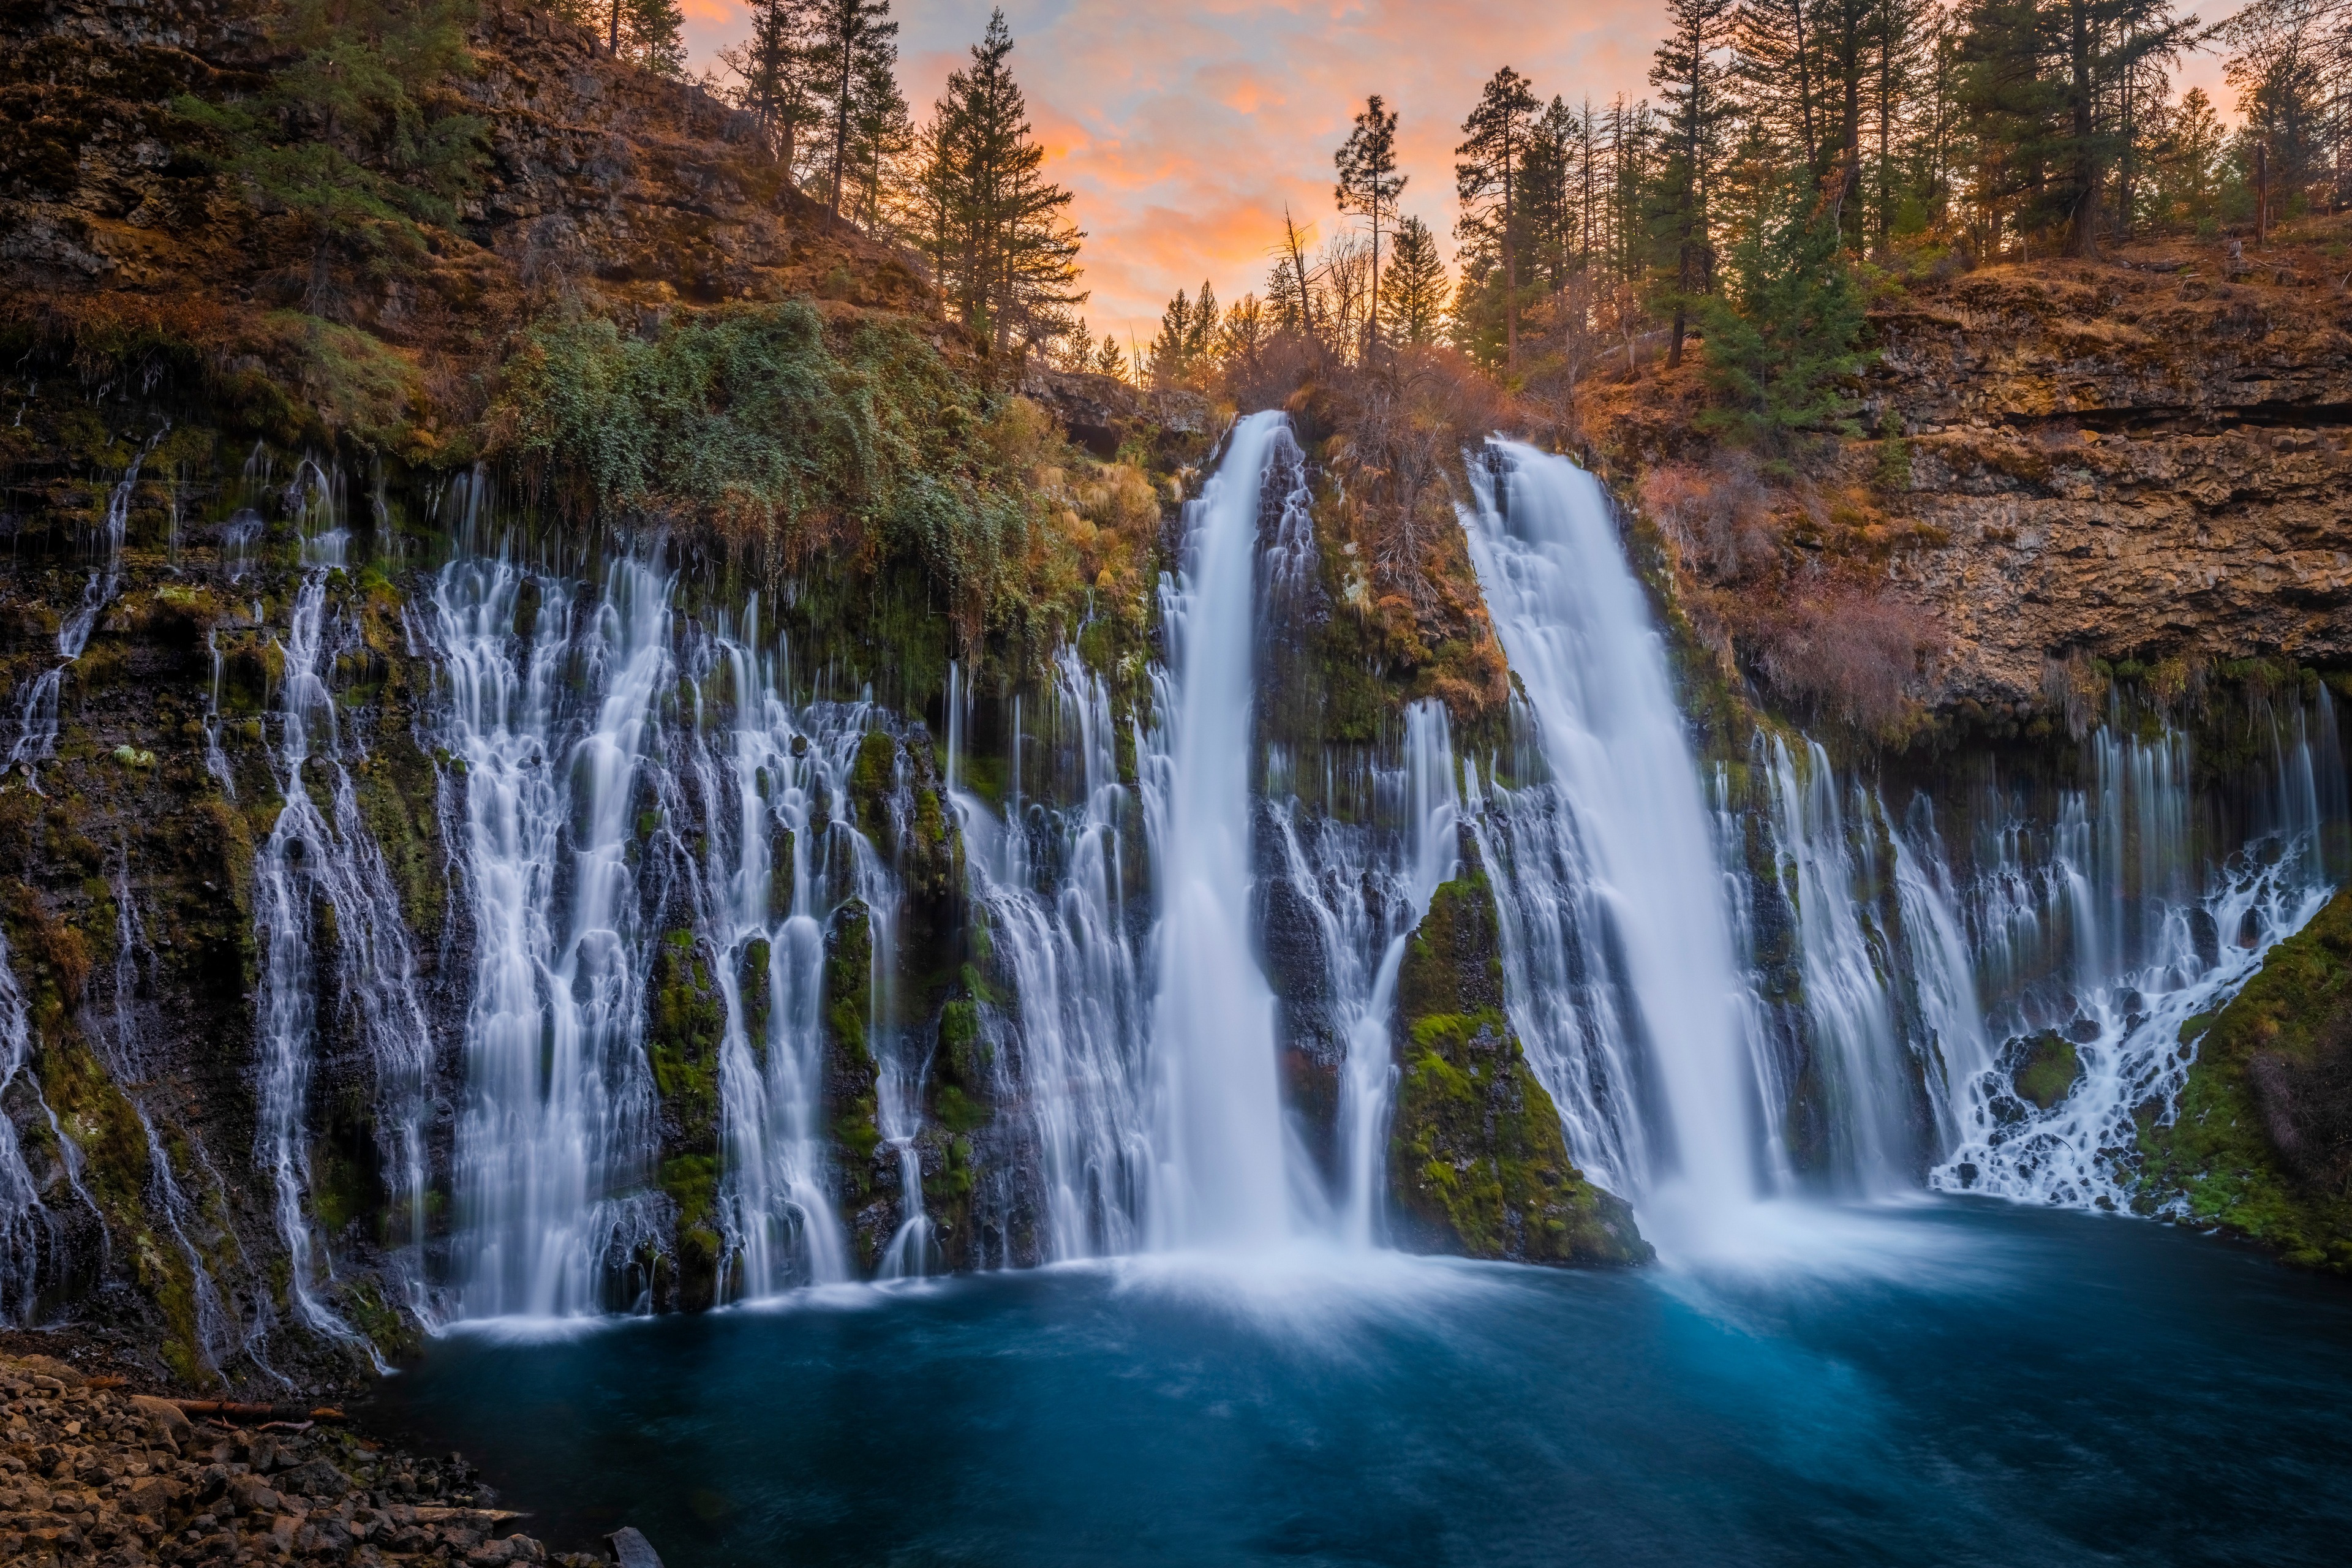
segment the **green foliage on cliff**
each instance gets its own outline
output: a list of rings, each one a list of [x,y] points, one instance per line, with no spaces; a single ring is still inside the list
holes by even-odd
[[[465,35],[474,11],[469,0],[280,0],[263,23],[276,58],[257,89],[214,100],[184,95],[173,106],[194,143],[264,207],[295,214],[309,243],[308,273],[301,284],[305,309],[316,315],[331,312],[349,265],[375,279],[425,249],[425,225],[454,222],[457,201],[477,186],[484,156],[484,122],[464,110],[451,85],[474,67]]]
[[[864,318],[832,330],[814,306],[800,302],[727,308],[674,324],[649,339],[627,336],[604,319],[538,326],[507,369],[505,390],[493,416],[499,447],[535,473],[542,489],[572,513],[683,521],[710,530],[733,554],[780,578],[812,561],[869,570],[895,557],[920,562],[968,645],[989,630],[1048,618],[1080,589],[1076,552],[1048,523],[1034,471],[1062,448],[1049,420],[1025,399],[991,395],[946,360],[915,321]]]
[[[1407,948],[1398,983],[1403,1040],[1390,1152],[1391,1190],[1408,1238],[1433,1249],[1539,1263],[1637,1263],[1652,1257],[1625,1203],[1587,1182],[1570,1159],[1556,1107],[1528,1067],[1502,1009],[1503,976],[1492,894],[1483,872],[1475,866],[1438,889]]]
[[[2273,949],[2262,970],[2204,1031],[2172,1124],[2143,1124],[2140,1142],[2146,1160],[2137,1205],[2148,1209],[2178,1203],[2180,1217],[2200,1226],[2219,1226],[2276,1248],[2290,1263],[2352,1274],[2352,893],[2339,892],[2306,928]]]

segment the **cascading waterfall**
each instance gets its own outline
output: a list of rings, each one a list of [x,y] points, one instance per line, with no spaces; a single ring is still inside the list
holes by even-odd
[[[26,1163],[13,1120],[0,1113],[0,1324],[19,1324],[26,1319],[38,1289],[41,1262],[54,1240],[55,1226],[41,1195],[39,1184]],[[0,1097],[8,1093],[29,1065],[33,1040],[28,1003],[15,975],[5,935],[0,933]]]
[[[1880,801],[1857,787],[1842,802],[1842,782],[1818,742],[1806,743],[1803,766],[1780,736],[1759,736],[1757,771],[1766,783],[1776,874],[1794,915],[1806,1019],[1814,1057],[1832,1169],[1843,1183],[1860,1192],[1890,1192],[1916,1179],[1904,1154],[1913,1072],[1901,1026],[1900,978],[1909,968],[1898,947],[1902,929],[1889,921],[1883,899],[1897,853]]]
[[[1328,988],[1330,1023],[1345,1047],[1339,1072],[1337,1234],[1347,1246],[1368,1247],[1381,1238],[1391,1101],[1396,1075],[1393,1034],[1398,979],[1407,942],[1438,887],[1455,874],[1459,805],[1449,728],[1443,704],[1425,699],[1407,707],[1402,766],[1392,771],[1373,768],[1373,797],[1378,816],[1398,820],[1398,831],[1303,816],[1296,801],[1269,813],[1277,838],[1283,885],[1313,921]]]
[[[757,598],[748,609],[740,638],[712,636],[700,647],[706,707],[693,759],[708,826],[701,921],[727,1009],[719,1069],[726,1172],[724,1224],[732,1272],[721,1293],[757,1300],[800,1283],[831,1283],[849,1277],[846,1247],[829,1188],[821,1115],[824,1031],[824,926],[835,908],[831,873],[846,824],[845,777],[864,730],[864,710],[823,703],[797,716],[782,694],[777,658],[760,650]]]
[[[124,476],[110,491],[103,524],[103,563],[90,576],[79,605],[62,620],[58,637],[58,664],[32,679],[19,699],[18,734],[0,772],[22,765],[30,781],[35,764],[53,757],[58,731],[60,694],[64,671],[80,658],[101,614],[115,596],[120,582],[121,552],[126,541],[129,510],[142,468],[169,426],[159,429],[137,450]]]
[[[1986,833],[1976,885],[1963,889],[1955,922],[1971,930],[1995,998],[1990,1035],[2021,1041],[2062,1037],[2080,1068],[2071,1089],[2046,1109],[2023,1100],[1989,1046],[1957,1086],[1958,1143],[1930,1174],[1931,1185],[2039,1203],[2116,1208],[2129,1202],[2140,1115],[2168,1116],[2193,1059],[2196,1032],[2182,1039],[2184,1022],[2221,1006],[2258,969],[2271,947],[2305,924],[2326,902],[2339,868],[2330,864],[2326,841],[2352,821],[2332,702],[2324,686],[2273,723],[2268,782],[2251,816],[2247,843],[2203,866],[2198,863],[2188,737],[2171,730],[2147,741],[2105,728],[2091,739],[2093,788],[2064,798],[2054,827],[2040,835],[2027,823],[2002,820]]]
[[[330,477],[307,461],[298,471],[287,500],[302,537],[304,571],[280,650],[284,672],[274,716],[280,728],[272,766],[283,803],[269,837],[255,858],[255,932],[261,961],[256,1007],[259,1073],[258,1158],[272,1173],[278,1228],[288,1248],[296,1315],[309,1327],[341,1340],[360,1338],[319,1296],[320,1257],[303,1204],[310,1175],[306,1108],[325,1016],[318,992],[320,943],[331,943],[336,1019],[354,1033],[374,1072],[378,1138],[390,1187],[401,1198],[411,1246],[421,1240],[425,1204],[424,1129],[430,1048],[404,917],[383,855],[366,827],[342,751],[335,699],[326,678],[352,629],[331,613],[331,586],[342,571],[348,542]]]
[[[1025,1107],[1038,1150],[1046,1257],[1063,1259],[1126,1253],[1142,1245],[1146,1195],[1156,1162],[1147,1055],[1150,1005],[1142,987],[1125,858],[1136,801],[1118,774],[1111,697],[1104,680],[1066,648],[1056,662],[1048,720],[1059,753],[1075,761],[1077,802],[1061,809],[1013,798],[1010,822],[1001,823],[977,795],[956,786],[962,721],[951,689],[948,778],[964,837],[971,903],[982,915],[998,970],[1010,984],[1009,1005],[987,1010],[1008,1086]],[[1048,887],[1041,892],[1032,880],[1042,864]]]
[[[654,792],[639,788],[653,739],[656,699],[672,683],[670,578],[635,559],[613,564],[600,601],[577,604],[573,584],[526,573],[508,560],[465,556],[443,568],[434,586],[430,633],[446,685],[446,745],[464,763],[459,860],[475,934],[472,998],[465,1026],[466,1095],[456,1134],[457,1271],[462,1312],[471,1316],[577,1314],[635,1300],[626,1286],[640,1253],[665,1241],[648,1183],[656,1148],[654,1089],[642,1042],[649,942],[633,848],[639,809],[653,810]],[[528,634],[517,626],[527,583],[539,600]]]
[[[1467,804],[1497,896],[1510,1014],[1532,1068],[1559,1107],[1574,1158],[1602,1184],[1694,1220],[1723,1216],[1751,1201],[1757,1188],[1754,1075],[1744,1030],[1721,871],[1694,759],[1672,693],[1663,643],[1621,549],[1609,504],[1597,481],[1565,459],[1499,440],[1472,465],[1475,500],[1462,515],[1476,572],[1512,670],[1525,692],[1545,782],[1483,785]]]
[[[217,1373],[232,1351],[253,1348],[268,1323],[266,1304],[257,1308],[249,1331],[239,1332],[204,1255],[190,1234],[190,1226],[203,1223],[200,1214],[174,1174],[167,1149],[141,1090],[151,1077],[135,1015],[142,954],[152,973],[154,962],[130,878],[127,848],[119,854],[115,881],[116,945],[110,1027],[95,1032],[106,1053],[107,1071],[121,1089],[142,1130],[149,1164],[148,1190],[152,1208],[162,1214],[189,1270],[195,1350],[204,1366]],[[194,1129],[181,1130],[190,1149],[202,1152],[201,1139]]]
[[[1160,916],[1153,942],[1155,996],[1151,1024],[1159,1127],[1148,1239],[1160,1247],[1246,1248],[1278,1242],[1291,1232],[1289,1180],[1276,1061],[1273,994],[1251,948],[1250,765],[1255,598],[1254,579],[1262,486],[1273,457],[1292,445],[1286,416],[1261,412],[1234,426],[1223,461],[1199,500],[1186,504],[1183,572],[1161,582],[1160,599],[1171,664],[1155,673],[1158,725],[1140,754]]]

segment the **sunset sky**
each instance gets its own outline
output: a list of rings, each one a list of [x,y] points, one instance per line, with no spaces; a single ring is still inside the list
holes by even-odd
[[[1542,96],[1644,96],[1650,55],[1662,30],[1662,0],[1302,0],[1155,5],[1111,0],[1008,0],[1003,6],[1017,43],[1013,61],[1057,180],[1076,192],[1093,326],[1147,342],[1173,291],[1210,279],[1222,300],[1261,288],[1284,206],[1327,235],[1334,223],[1330,158],[1367,92],[1380,91],[1400,113],[1402,163],[1411,179],[1402,204],[1448,238],[1454,214],[1451,153],[1480,84],[1505,62],[1530,77]],[[990,5],[967,0],[897,0],[903,87],[919,121],[985,26]],[[683,0],[695,68],[711,68],[715,50],[749,30],[740,0]],[[2180,80],[2203,84],[2226,114],[2231,107],[2217,58],[2193,57]],[[2225,3],[2200,8],[2209,22],[2236,7]]]

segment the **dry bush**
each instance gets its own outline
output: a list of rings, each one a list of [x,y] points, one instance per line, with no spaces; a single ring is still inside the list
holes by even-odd
[[[1948,642],[1940,621],[1933,613],[1873,586],[1824,584],[1752,617],[1748,629],[1759,668],[1782,700],[1883,738],[1898,738],[1916,719],[1920,709],[1911,688],[1927,680]]]
[[[1333,406],[1345,452],[1338,468],[1361,508],[1363,542],[1377,586],[1385,594],[1402,594],[1418,617],[1432,612],[1437,600],[1430,552],[1438,542],[1457,532],[1448,475],[1465,451],[1507,420],[1502,394],[1463,356],[1452,350],[1425,348],[1402,351],[1376,367],[1357,371],[1341,382]]]
[[[1684,564],[1706,581],[1727,584],[1754,574],[1778,557],[1778,542],[1769,521],[1773,498],[1759,473],[1754,458],[1745,452],[1721,452],[1706,465],[1677,463],[1653,468],[1641,483],[1643,510],[1664,530]]]

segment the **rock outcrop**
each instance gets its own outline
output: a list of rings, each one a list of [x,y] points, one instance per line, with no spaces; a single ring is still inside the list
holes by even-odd
[[[2226,282],[2159,250],[2132,264],[2000,267],[1911,289],[1872,318],[1883,355],[1868,381],[1873,422],[1892,407],[1908,460],[1882,464],[1884,441],[1855,443],[1853,467],[1908,468],[1888,506],[1910,528],[1887,565],[1895,591],[1938,615],[1945,628],[1939,700],[2039,703],[2045,662],[2074,652],[2114,661],[2281,656],[2319,665],[2352,661],[2352,299],[2317,280],[2281,281],[2275,268]]]
[[[1541,1264],[1626,1264],[1652,1258],[1626,1203],[1589,1182],[1570,1161],[1555,1103],[1533,1073],[1505,1013],[1500,940],[1492,890],[1478,862],[1475,838],[1463,831],[1460,875],[1438,889],[1407,947],[1398,982],[1398,1079],[1389,1152],[1390,1182],[1397,1227],[1409,1243],[1422,1249]]]

